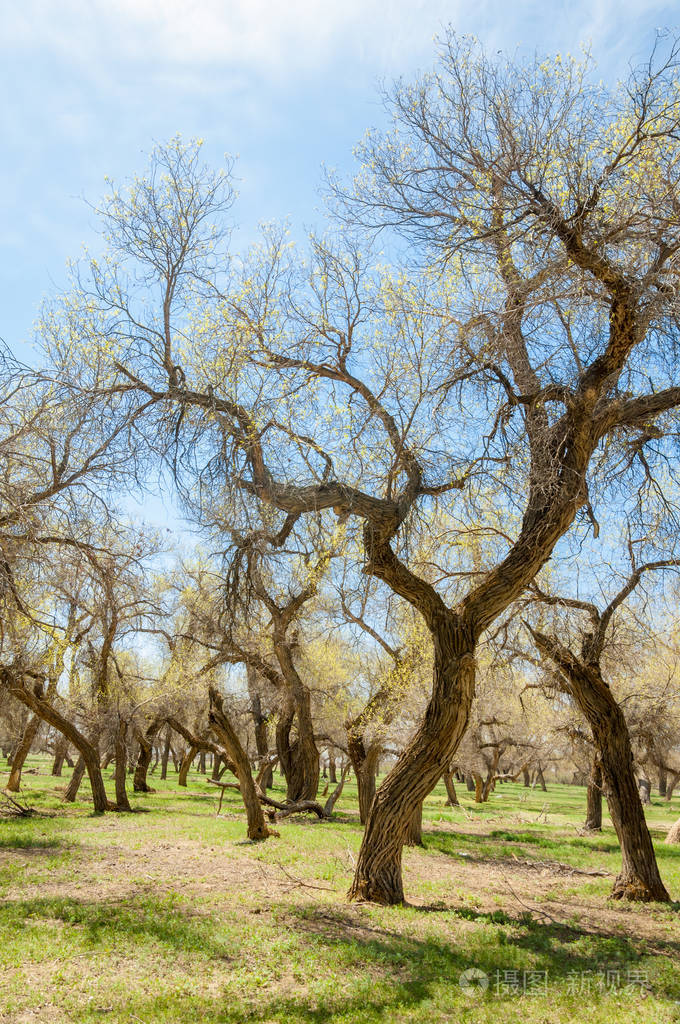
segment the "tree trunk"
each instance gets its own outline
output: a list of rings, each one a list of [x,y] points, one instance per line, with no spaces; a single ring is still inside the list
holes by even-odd
[[[659,796],[663,798],[666,796],[667,786],[667,773],[664,767],[660,766],[658,770],[658,784]]]
[[[453,773],[450,771],[445,771],[442,776],[447,794],[447,800],[445,806],[460,806],[454,784]]]
[[[56,777],[61,777],[63,765],[66,757],[68,744],[65,738],[59,737],[55,743],[54,758],[51,774]]]
[[[153,792],[147,781],[147,774],[153,753],[153,740],[166,719],[158,717],[152,721],[143,735],[139,735],[139,753],[133,779],[133,792]],[[165,767],[167,768],[167,755]]]
[[[169,726],[167,726],[161,759],[161,780],[165,780],[167,777],[168,762],[170,754],[170,746],[171,730]]]
[[[525,788],[529,788],[531,783],[530,773],[527,767],[522,768],[523,781],[523,785]]]
[[[330,784],[337,784],[336,759],[334,754],[329,751],[328,756],[328,764],[329,780]]]
[[[541,765],[538,765],[536,772],[536,781],[540,786],[540,787],[543,792],[547,792],[547,788],[543,772]]]
[[[602,769],[596,757],[592,764],[587,790],[587,808],[586,819],[584,825],[584,829],[588,831],[601,831],[602,825]]]
[[[250,708],[254,726],[255,740],[257,753],[261,764],[269,755],[268,717],[262,712],[261,697],[257,690],[257,672],[252,665],[246,664],[247,681],[250,698]],[[264,790],[272,788],[273,782],[272,768],[268,768],[261,785]]]
[[[480,803],[484,802],[484,783],[482,777],[478,772],[473,773],[475,788],[475,803]]]
[[[639,779],[639,797],[642,804],[647,805],[651,804],[651,782],[645,775]]]
[[[6,670],[0,670],[12,694],[25,705],[60,732],[77,748],[84,761],[91,785],[95,812],[101,813],[107,810],[109,805],[99,762],[99,754],[97,748],[87,740],[79,730],[44,698],[39,687],[29,690],[24,687],[16,676]]]
[[[466,773],[465,780],[466,788],[468,792],[475,792],[476,787],[475,782],[473,778],[471,773]]]
[[[11,766],[10,776],[6,788],[9,792],[18,792],[20,788],[22,768],[29,753],[34,740],[42,723],[41,717],[35,713],[29,720],[26,726],[22,737],[14,753]]]
[[[671,801],[675,788],[677,784],[680,779],[680,773],[673,772],[667,782],[665,798],[667,802]]]
[[[118,811],[132,812],[132,810],[127,796],[126,785],[127,764],[126,759],[126,739],[128,727],[128,723],[122,719],[119,719],[116,733],[115,750],[115,779],[116,807]]]
[[[404,898],[401,867],[402,849],[407,839],[414,814],[449,766],[467,726],[474,691],[475,673],[473,652],[474,642],[455,615],[441,617],[434,635],[434,673],[432,694],[423,720],[412,739],[380,786],[374,799],[357,861],[354,879],[349,894],[350,898],[388,904],[402,903]]]
[[[370,810],[376,791],[376,774],[377,764],[381,750],[381,743],[370,744],[366,750],[363,737],[350,729],[348,731],[348,749],[349,755],[355,775],[357,784],[360,819],[361,824],[366,824]]]
[[[63,798],[65,802],[74,802],[76,798],[85,773],[85,762],[83,757],[79,756],[74,767],[72,775],[64,794]]]
[[[624,715],[602,675],[598,664],[577,659],[565,648],[533,631],[540,650],[547,654],[558,665],[569,684],[570,692],[589,723],[600,758],[603,781],[611,818],[621,846],[622,866],[611,893],[612,897],[641,901],[669,901],[669,896],[660,877],[652,842],[647,826],[636,779],[630,738]]]
[[[680,818],[671,828],[668,833],[665,842],[671,844],[680,843]]]
[[[194,745],[190,745],[183,758],[179,772],[178,785],[183,787],[187,787],[187,780],[189,771],[198,751],[198,747]]]
[[[213,729],[219,737],[234,765],[247,816],[247,830],[248,838],[254,841],[264,840],[271,834],[266,824],[263,811],[252,774],[248,758],[232,725],[224,711],[222,698],[214,688],[210,687],[209,692],[210,706],[209,719]]]
[[[276,732],[277,751],[279,755],[279,762],[287,784],[286,802],[314,801],[317,793],[320,772],[318,751],[315,743],[311,715],[309,691],[304,687],[304,692],[300,693],[297,700],[289,693],[279,716]],[[295,721],[297,725],[297,736],[291,743],[291,732]]]

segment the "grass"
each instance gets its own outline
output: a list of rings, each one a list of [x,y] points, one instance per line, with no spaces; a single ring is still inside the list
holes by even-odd
[[[245,819],[236,793],[227,792],[219,819],[215,791],[193,773],[187,790],[178,790],[175,774],[164,783],[153,777],[157,793],[134,796],[135,814],[94,816],[86,799],[64,806],[59,793],[66,780],[50,778],[46,761],[31,758],[22,796],[39,812],[31,818],[0,819],[0,1021],[7,1024],[111,1022],[117,1024],[193,1024],[371,1022],[504,1021],[543,1024],[588,1018],[589,1023],[680,1021],[680,904],[641,907],[610,902],[607,897],[621,858],[610,823],[595,838],[578,835],[586,798],[583,788],[550,784],[548,794],[506,783],[481,807],[462,789],[460,809],[446,808],[443,788],[436,789],[424,806],[424,848],[404,851],[405,884],[411,905],[395,908],[348,904],[345,899],[361,837],[354,786],[348,783],[332,822],[294,818],[280,824],[281,837],[259,845],[245,842]],[[678,799],[670,806],[657,797],[647,812],[664,880],[673,897],[680,900],[680,848],[661,843],[666,827],[680,815]],[[487,975],[488,989],[463,990],[459,976],[472,967]]]

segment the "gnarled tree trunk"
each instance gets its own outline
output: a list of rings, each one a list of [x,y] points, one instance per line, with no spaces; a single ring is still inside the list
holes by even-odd
[[[374,799],[358,858],[349,898],[388,904],[404,902],[401,866],[402,848],[407,841],[414,815],[449,765],[467,726],[474,691],[475,673],[472,640],[454,613],[442,617],[433,636],[435,646],[433,692],[423,721],[410,742],[382,783]]]

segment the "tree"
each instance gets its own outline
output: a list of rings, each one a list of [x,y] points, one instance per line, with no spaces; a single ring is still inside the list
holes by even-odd
[[[622,849],[622,867],[611,892],[614,897],[645,901],[654,900],[668,902],[670,898],[661,880],[637,785],[631,741],[623,711],[605,678],[602,664],[605,647],[615,614],[638,585],[645,573],[679,565],[678,558],[634,566],[628,578],[602,611],[592,602],[549,596],[534,585],[534,591],[541,602],[586,613],[589,626],[582,631],[580,649],[576,651],[557,637],[527,626],[540,653],[555,666],[565,691],[573,699],[591,728],[610,813]]]
[[[421,724],[375,795],[358,859],[351,897],[390,903],[402,901],[401,852],[413,816],[452,760],[466,728],[475,688],[475,654],[480,638],[534,578],[578,516],[590,517],[589,468],[594,457],[598,475],[652,475],[665,456],[680,393],[670,373],[675,333],[679,106],[675,52],[654,58],[614,94],[594,83],[588,67],[565,61],[496,62],[451,35],[443,42],[436,73],[391,93],[395,132],[370,135],[363,149],[365,167],[345,204],[346,220],[402,231],[425,267],[391,271],[371,263],[371,249],[348,234],[311,242],[309,261],[297,261],[281,233],[271,232],[248,258],[225,269],[211,224],[232,200],[228,182],[199,167],[197,150],[172,144],[156,152],[148,178],[110,196],[101,210],[116,262],[84,271],[67,307],[90,348],[79,356],[81,377],[92,359],[105,360],[110,381],[102,393],[147,410],[146,435],[193,492],[207,489],[278,512],[275,529],[304,517],[335,513],[363,542],[363,568],[420,611],[433,640],[433,689]],[[494,558],[441,593],[430,571],[409,559],[408,530],[440,504],[456,511],[463,534],[476,507],[479,479],[502,496],[494,511]],[[159,288],[162,296],[157,312],[140,300]],[[61,340],[57,317],[51,336],[58,359]]]

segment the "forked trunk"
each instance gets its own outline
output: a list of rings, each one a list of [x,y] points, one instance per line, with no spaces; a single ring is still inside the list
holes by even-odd
[[[588,831],[601,831],[602,825],[602,769],[596,757],[592,763],[590,775],[587,788],[587,806],[586,819],[584,825],[584,829]]]
[[[19,792],[21,781],[21,774],[24,764],[41,724],[41,718],[36,714],[31,717],[26,726],[22,737],[14,753],[11,766],[10,775],[6,788],[9,792]]]
[[[314,801],[317,795],[320,771],[318,750],[315,742],[311,715],[309,691],[305,687],[298,700],[294,700],[291,694],[280,714],[276,732],[277,750],[281,767],[287,786],[286,798],[287,802]],[[291,741],[291,733],[295,722],[297,726],[297,736]]]
[[[388,904],[402,903],[404,898],[401,866],[402,852],[414,814],[448,768],[467,726],[474,692],[475,673],[472,641],[454,615],[442,619],[437,632],[433,633],[435,657],[433,691],[422,723],[376,793],[358,857],[350,898]]]

